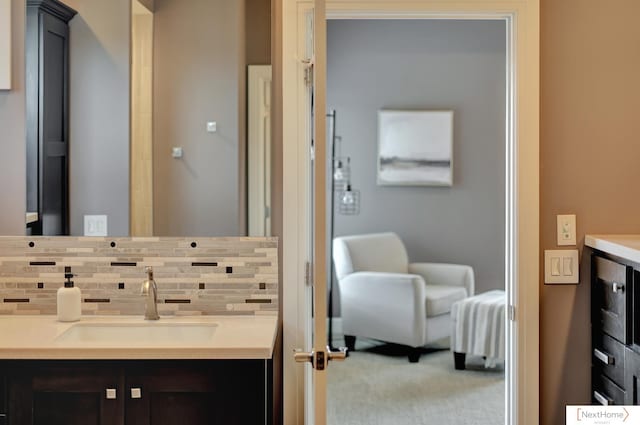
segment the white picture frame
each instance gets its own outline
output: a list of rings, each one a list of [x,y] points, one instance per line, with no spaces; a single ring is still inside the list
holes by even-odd
[[[377,184],[383,186],[453,186],[453,110],[379,110],[378,115],[378,145]]]
[[[11,90],[11,5],[11,0],[0,0],[0,90]]]

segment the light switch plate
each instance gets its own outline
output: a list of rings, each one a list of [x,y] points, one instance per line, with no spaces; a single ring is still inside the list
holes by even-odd
[[[562,246],[576,246],[576,214],[569,214],[567,215],[557,215],[557,245]]]
[[[575,250],[545,250],[545,284],[579,284],[579,254],[577,249]]]
[[[107,215],[84,215],[84,236],[107,236]]]

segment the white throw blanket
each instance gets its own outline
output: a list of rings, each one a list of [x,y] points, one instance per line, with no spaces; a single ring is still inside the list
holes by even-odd
[[[497,361],[505,359],[505,311],[506,301],[505,292],[501,290],[492,290],[463,300],[454,304],[451,311],[453,324],[452,335],[452,351],[486,357],[485,367],[494,367]]]

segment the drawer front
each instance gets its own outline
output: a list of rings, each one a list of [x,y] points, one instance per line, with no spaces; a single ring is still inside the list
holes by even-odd
[[[624,386],[626,390],[626,397],[625,404],[630,405],[640,405],[640,399],[639,390],[640,382],[639,384],[640,376],[640,354],[627,347],[625,349],[625,382]]]
[[[625,346],[618,341],[604,334],[594,334],[593,347],[592,362],[596,370],[602,373],[613,381],[619,386],[624,387],[625,357]]]
[[[593,387],[592,400],[594,404],[609,405],[625,405],[625,391],[605,376],[594,372],[593,383]]]
[[[631,343],[631,323],[630,310],[631,294],[630,285],[632,268],[601,257],[596,256],[594,265],[595,271],[593,286],[594,326],[600,325],[600,329],[625,344]]]

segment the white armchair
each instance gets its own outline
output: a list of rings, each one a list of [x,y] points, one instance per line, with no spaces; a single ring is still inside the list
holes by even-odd
[[[452,304],[474,294],[474,274],[471,266],[439,263],[409,263],[407,253],[403,243],[394,232],[338,237],[333,240],[333,258],[341,296],[341,318],[347,349],[353,350],[357,336],[410,346],[409,361],[418,362],[420,353],[419,348],[427,344],[451,336],[451,320],[450,313]]]

